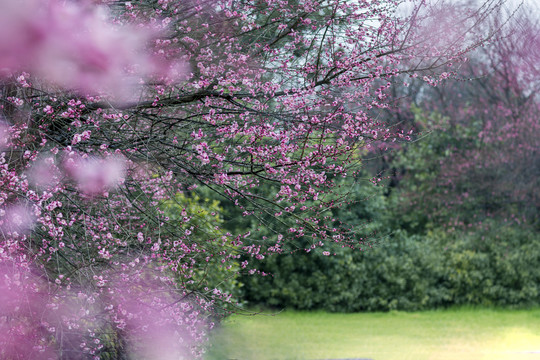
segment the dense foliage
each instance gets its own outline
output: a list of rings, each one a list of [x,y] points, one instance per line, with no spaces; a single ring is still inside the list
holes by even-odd
[[[333,311],[386,310],[393,309],[416,310],[464,304],[509,306],[526,306],[540,303],[537,266],[540,254],[539,212],[540,130],[537,68],[532,64],[539,60],[534,44],[538,44],[538,23],[526,14],[520,12],[490,45],[471,55],[470,61],[460,69],[461,81],[446,82],[433,89],[418,82],[394,88],[395,107],[386,111],[386,116],[398,126],[416,129],[413,143],[392,147],[385,153],[370,152],[363,158],[372,174],[347,182],[352,191],[348,205],[334,211],[335,218],[353,225],[354,230],[369,239],[370,250],[360,254],[347,252],[338,245],[332,252],[338,256],[326,256],[322,252],[287,258],[273,258],[261,265],[269,276],[262,278],[246,277],[245,296],[253,302],[272,306],[305,309],[321,308]],[[384,187],[374,187],[364,179],[374,175],[385,178]]]
[[[319,309],[342,312],[404,310],[421,310],[460,305],[509,306],[524,306],[537,305],[540,301],[540,272],[537,265],[540,260],[540,237],[530,229],[523,230],[516,227],[501,227],[492,223],[493,228],[468,234],[458,233],[449,234],[443,231],[430,232],[424,236],[396,233],[388,240],[368,251],[351,253],[342,249],[336,250],[337,256],[324,256],[321,252],[269,259],[265,266],[270,276],[249,278],[245,287],[249,300],[256,304],[261,304],[278,309],[286,307],[306,310]]]
[[[417,107],[412,109],[416,126],[430,132],[414,143],[392,152],[383,164],[396,172],[387,177],[386,186],[376,186],[361,178],[354,184],[349,184],[356,200],[334,211],[335,218],[356,226],[356,231],[367,239],[365,252],[350,252],[338,245],[328,254],[321,251],[292,256],[268,259],[261,267],[269,275],[265,277],[245,277],[244,293],[248,301],[276,308],[323,309],[332,311],[419,310],[461,305],[527,306],[540,304],[538,263],[540,259],[540,239],[537,203],[517,200],[497,187],[513,178],[513,167],[508,167],[508,161],[519,161],[522,155],[531,160],[529,170],[538,164],[538,152],[519,153],[513,158],[486,164],[474,156],[478,169],[473,167],[466,173],[451,174],[451,166],[466,153],[480,149],[485,155],[479,122],[462,123],[450,128],[449,118],[437,113],[427,113]],[[525,193],[536,186],[538,177],[523,175],[511,184],[516,192]],[[477,183],[477,176],[492,171],[491,182]],[[523,135],[527,138],[536,130],[533,124]],[[500,142],[500,154],[506,150],[504,143]],[[470,196],[462,196],[462,192],[469,190]],[[532,142],[522,142],[523,146],[531,146]],[[527,196],[536,197],[534,190]],[[374,168],[381,165],[380,158]]]

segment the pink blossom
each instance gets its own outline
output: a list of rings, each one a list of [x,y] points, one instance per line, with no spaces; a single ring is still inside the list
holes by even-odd
[[[1,151],[7,148],[10,142],[10,132],[8,124],[7,124],[1,120],[3,119],[0,116],[0,151]]]
[[[11,233],[15,233],[20,235],[25,233],[32,228],[35,221],[34,217],[28,204],[18,203],[15,204],[9,205],[4,209],[0,209],[0,230]]]
[[[204,335],[205,322],[198,316],[200,308],[188,299],[176,294],[165,284],[146,280],[142,283],[142,279],[150,279],[154,277],[150,273],[144,274],[136,273],[112,280],[107,292],[115,305],[111,308],[110,315],[119,326],[127,325],[128,352],[136,358],[153,359],[175,359],[192,358],[191,349],[197,345],[196,338]],[[144,283],[144,287],[139,286]]]
[[[145,44],[153,34],[139,28],[111,25],[107,20],[109,15],[104,7],[84,6],[72,2],[64,3],[54,0],[5,0],[0,3],[0,21],[2,28],[9,30],[0,32],[0,70],[9,72],[24,70],[37,74],[57,84],[84,92],[95,92],[106,91],[121,97],[143,77],[154,74],[159,74],[178,78],[183,77],[187,70],[186,65],[180,61],[165,61],[149,54],[145,49]]]
[[[52,157],[48,157],[37,161],[34,163],[27,173],[28,179],[31,184],[39,188],[50,188],[55,186],[59,183],[61,175],[59,169],[56,167],[54,159]]]
[[[64,162],[64,167],[71,178],[75,180],[81,192],[88,196],[93,196],[100,195],[114,188],[118,185],[123,182],[126,169],[126,163],[123,158],[116,156],[111,156],[108,158],[102,158],[84,157],[75,154],[67,158]]]
[[[54,354],[43,340],[46,334],[40,331],[45,298],[39,289],[40,281],[31,274],[26,264],[15,259],[7,259],[3,257],[0,262],[0,358],[7,359],[28,359],[32,358],[47,359],[55,359]]]

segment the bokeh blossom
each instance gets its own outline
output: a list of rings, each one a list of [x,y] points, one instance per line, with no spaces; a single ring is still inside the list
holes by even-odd
[[[16,71],[24,70],[38,75],[55,84],[84,93],[106,92],[122,98],[143,78],[155,75],[164,75],[182,77],[187,69],[183,62],[166,61],[150,54],[145,47],[156,31],[127,25],[115,25],[107,20],[110,16],[104,7],[92,6],[84,6],[77,3],[63,2],[52,0],[45,1],[29,0],[5,0],[0,3],[0,21],[4,29],[10,30],[0,32],[0,69],[4,76]]]
[[[107,158],[85,157],[73,152],[65,160],[63,165],[66,172],[77,184],[80,192],[88,196],[93,196],[102,195],[113,189],[118,185],[123,182],[126,169],[126,163],[124,158],[113,155]]]

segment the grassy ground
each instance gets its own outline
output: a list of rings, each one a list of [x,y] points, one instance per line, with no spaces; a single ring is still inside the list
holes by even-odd
[[[455,309],[451,310],[411,313],[400,312],[380,313],[332,314],[321,312],[285,312],[272,316],[259,315],[254,317],[236,316],[229,318],[215,335],[213,350],[209,353],[208,360],[236,359],[240,360],[291,359],[326,359],[367,358],[375,360],[524,360],[540,360],[540,309],[528,310]]]

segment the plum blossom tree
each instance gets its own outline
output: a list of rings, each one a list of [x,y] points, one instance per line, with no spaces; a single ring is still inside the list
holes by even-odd
[[[538,115],[539,97],[538,69],[535,65],[539,59],[538,48],[538,23],[529,7],[516,12],[505,28],[492,38],[489,44],[468,55],[470,59],[460,70],[461,81],[448,82],[438,87],[424,87],[417,99],[416,117],[411,126],[432,132],[429,138],[415,147],[399,153],[401,172],[411,185],[423,182],[424,186],[420,189],[413,187],[402,193],[404,213],[417,211],[414,217],[420,218],[419,211],[429,215],[430,220],[451,230],[484,227],[486,219],[499,219],[501,223],[538,226],[538,170],[539,129]],[[497,17],[489,20],[493,27],[500,24],[502,20]]]
[[[249,264],[251,258],[259,259],[298,247],[306,251],[315,251],[332,241],[357,250],[364,245],[347,226],[333,227],[329,209],[340,205],[349,193],[335,180],[356,174],[363,151],[386,142],[406,141],[409,135],[388,126],[375,115],[385,107],[392,79],[428,71],[425,80],[432,84],[449,76],[453,65],[461,63],[465,54],[493,35],[499,29],[483,30],[484,19],[501,11],[504,2],[489,0],[477,7],[461,5],[462,16],[438,30],[430,19],[448,15],[423,0],[408,4],[395,0],[345,2],[334,0],[308,1],[171,1],[167,0],[117,1],[6,1],[0,5],[0,65],[2,72],[0,191],[0,291],[3,301],[0,316],[0,355],[9,358],[191,358],[201,355],[203,342],[221,303],[230,301],[230,295],[208,281],[208,272],[221,268],[226,279],[235,268],[256,272]],[[209,217],[198,216],[186,199],[200,189],[206,189],[275,235],[258,239],[256,231],[232,233]],[[171,207],[181,213],[171,216]]]

